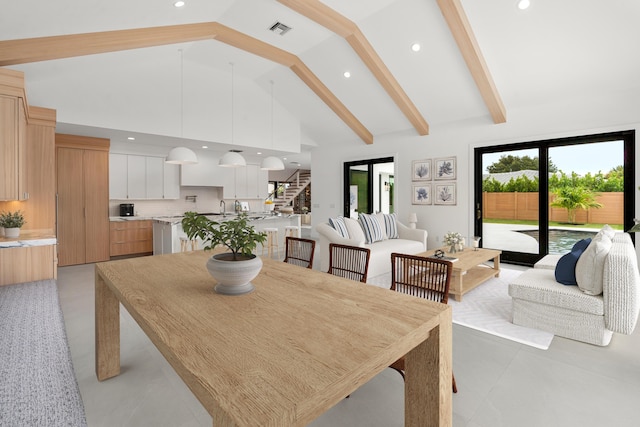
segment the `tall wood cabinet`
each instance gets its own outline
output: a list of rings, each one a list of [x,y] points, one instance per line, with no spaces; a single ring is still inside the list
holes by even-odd
[[[26,188],[26,136],[27,132],[26,105],[24,90],[24,78],[21,72],[10,70],[2,70],[0,77],[0,178],[0,200],[25,200],[29,197]]]
[[[59,266],[89,263],[109,260],[109,216],[108,212],[109,196],[109,147],[110,143],[108,139],[85,137],[70,135],[56,134],[57,217],[58,255]]]

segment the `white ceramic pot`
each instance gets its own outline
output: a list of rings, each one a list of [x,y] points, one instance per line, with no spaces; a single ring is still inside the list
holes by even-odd
[[[215,278],[218,283],[215,287],[215,291],[221,294],[232,295],[238,295],[247,293],[254,290],[254,286],[250,281],[254,279],[259,273],[263,264],[261,258],[255,255],[246,256],[242,255],[237,256],[242,259],[234,261],[232,253],[224,253],[214,255],[207,260],[206,267],[210,274]]]
[[[12,228],[4,228],[4,233],[6,238],[15,238],[19,237],[20,232],[20,228],[16,227]]]

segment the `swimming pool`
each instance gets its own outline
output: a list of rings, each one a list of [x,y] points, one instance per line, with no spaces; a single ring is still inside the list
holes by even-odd
[[[573,230],[571,229],[549,229],[549,254],[563,254],[569,252],[575,243],[581,239],[592,238],[596,235],[596,231]],[[526,230],[518,232],[534,237],[539,242],[539,230]]]

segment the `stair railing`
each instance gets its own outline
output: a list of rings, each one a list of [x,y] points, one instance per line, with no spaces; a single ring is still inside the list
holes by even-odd
[[[290,175],[286,180],[280,182],[280,183],[266,198],[266,200],[270,200],[274,201],[275,197],[278,193],[281,188],[283,193],[285,192],[284,184],[293,182],[292,181],[295,176],[295,181],[298,186],[300,182],[300,173],[301,171],[302,170],[298,169]]]

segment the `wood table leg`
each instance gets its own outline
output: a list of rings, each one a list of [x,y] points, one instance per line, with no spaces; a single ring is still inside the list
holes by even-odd
[[[120,336],[119,301],[96,270],[95,279],[95,366],[97,379],[100,381],[119,375],[120,371]]]
[[[494,269],[497,270],[495,277],[499,277],[500,275],[500,255],[499,255],[494,258]]]
[[[405,362],[405,427],[447,427],[452,425],[452,311],[450,308],[440,315],[440,324],[430,331],[429,337],[406,355]]]
[[[451,284],[453,287],[455,291],[454,295],[454,299],[459,302],[462,300],[463,292],[463,272],[461,271],[458,273],[453,275],[451,279]]]

